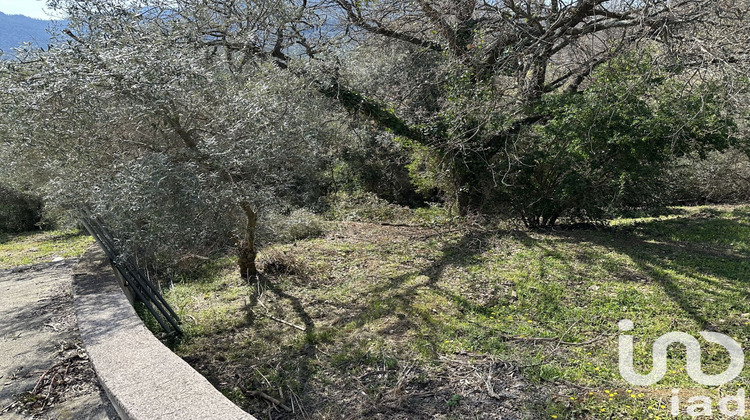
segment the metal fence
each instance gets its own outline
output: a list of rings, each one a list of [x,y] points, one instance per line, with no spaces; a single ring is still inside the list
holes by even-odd
[[[169,335],[182,335],[179,318],[154,285],[132,261],[121,253],[117,245],[117,240],[107,228],[105,223],[99,217],[92,214],[87,210],[80,210],[80,221],[101,247],[115,268],[119,272],[126,284],[134,293],[138,301],[142,302],[164,331]]]

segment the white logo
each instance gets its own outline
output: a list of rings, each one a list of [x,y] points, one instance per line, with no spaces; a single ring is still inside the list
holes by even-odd
[[[679,343],[685,345],[687,352],[686,370],[688,374],[696,383],[707,386],[718,386],[730,382],[740,374],[744,366],[744,353],[742,347],[734,340],[726,335],[714,332],[703,331],[699,333],[706,341],[722,345],[728,352],[731,359],[729,367],[722,373],[714,375],[707,375],[703,373],[701,366],[701,351],[700,344],[696,338],[691,335],[681,332],[670,332],[658,338],[652,347],[653,364],[651,372],[645,376],[636,373],[633,366],[633,335],[619,335],[619,371],[623,378],[631,384],[642,386],[654,385],[665,376],[667,369],[667,348],[674,343]],[[630,331],[635,327],[631,320],[621,320],[618,325],[619,329],[624,332]]]
[[[744,366],[744,353],[742,347],[733,339],[723,334],[712,332],[704,331],[699,334],[708,342],[718,344],[724,347],[730,355],[730,364],[724,372],[714,375],[708,375],[703,372],[701,366],[701,345],[695,337],[683,332],[670,332],[659,337],[653,344],[652,353],[653,362],[651,371],[647,374],[643,375],[636,373],[633,364],[633,335],[619,335],[619,370],[622,377],[631,384],[642,386],[648,386],[657,383],[665,376],[667,369],[667,349],[671,344],[678,343],[685,346],[687,355],[686,370],[691,379],[697,383],[706,386],[719,386],[729,383],[740,374]],[[736,396],[726,396],[719,401],[718,407],[720,412],[726,416],[745,416],[745,394],[744,389],[739,389]],[[712,401],[710,397],[704,396],[693,396],[687,400],[691,405],[687,407],[686,414],[694,417],[712,415]],[[674,389],[671,401],[671,414],[677,417],[680,413],[680,406],[679,389]],[[633,330],[634,326],[633,321],[625,319],[618,323],[619,331],[626,332]],[[729,404],[736,406],[734,410],[730,409]]]

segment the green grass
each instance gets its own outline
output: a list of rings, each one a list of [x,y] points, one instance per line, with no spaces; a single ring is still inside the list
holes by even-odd
[[[51,261],[56,257],[68,258],[80,256],[94,242],[91,237],[78,231],[70,230],[63,231],[43,231],[18,234],[6,234],[0,233],[0,270],[14,267]]]
[[[423,390],[445,386],[440,406],[412,405],[458,418],[493,408],[491,403],[471,402],[447,376],[458,369],[445,359],[469,354],[469,365],[491,357],[517,366],[538,395],[530,392],[522,402],[532,418],[584,419],[627,418],[646,419],[669,418],[671,388],[683,388],[683,413],[690,395],[723,395],[748,386],[748,368],[732,383],[720,389],[700,389],[684,371],[684,351],[675,346],[670,351],[668,375],[654,387],[636,388],[623,381],[618,373],[617,322],[626,318],[635,321],[636,365],[644,372],[651,368],[651,345],[659,335],[678,330],[697,336],[700,330],[714,330],[736,338],[745,348],[750,338],[750,206],[677,208],[670,215],[615,220],[610,229],[546,231],[451,230],[446,232],[350,222],[321,239],[304,240],[264,250],[261,257],[268,267],[260,284],[242,284],[229,259],[217,263],[214,277],[178,284],[166,295],[186,321],[187,338],[175,349],[253,413],[265,412],[265,402],[248,397],[244,390],[263,389],[281,399],[301,403],[314,418],[367,418],[373,415],[363,407],[380,404],[398,386]],[[703,343],[703,370],[708,373],[722,372],[728,359],[720,347]],[[279,319],[305,328],[305,333],[281,323]],[[410,408],[408,400],[400,403],[403,410]]]

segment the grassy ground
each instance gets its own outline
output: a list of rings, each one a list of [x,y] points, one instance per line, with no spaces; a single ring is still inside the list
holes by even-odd
[[[667,376],[655,386],[639,388],[622,381],[618,371],[618,320],[629,319],[635,322],[636,364],[642,373],[651,368],[651,345],[659,335],[678,330],[697,336],[699,331],[714,330],[735,337],[745,348],[750,337],[750,259],[750,206],[676,208],[662,217],[615,220],[609,229],[536,232],[479,228],[433,229],[348,222],[332,227],[325,237],[271,247],[262,251],[263,274],[257,283],[242,284],[231,259],[216,262],[211,275],[201,280],[176,284],[166,295],[184,320],[187,337],[174,349],[248,411],[260,418],[366,419],[473,418],[670,419],[672,388],[680,388],[682,419],[692,395],[711,395],[716,419],[718,399],[748,385],[747,368],[733,383],[717,389],[702,389],[691,381],[684,369],[684,349],[671,348]],[[728,357],[720,347],[703,342],[703,370],[710,374],[724,370]]]
[[[91,237],[78,231],[38,231],[13,235],[0,233],[0,269],[5,269],[13,267],[39,263],[49,262],[58,257],[67,258],[80,256],[94,242]]]

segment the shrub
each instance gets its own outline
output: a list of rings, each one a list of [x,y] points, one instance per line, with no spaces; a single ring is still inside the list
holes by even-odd
[[[425,205],[425,197],[430,197],[430,191],[423,192],[418,190],[410,176],[409,166],[412,160],[411,152],[387,133],[377,133],[365,132],[351,138],[341,149],[338,154],[338,163],[333,170],[331,182],[334,188],[352,194],[360,192],[372,193],[379,198],[389,202],[405,206],[417,207]]]
[[[294,253],[286,252],[273,248],[264,250],[260,259],[262,270],[265,274],[272,275],[278,274],[305,277],[309,275],[311,270],[305,262],[303,258],[298,258]]]
[[[329,203],[328,216],[335,220],[341,220],[367,222],[393,222],[404,221],[410,219],[412,215],[410,209],[391,203],[379,198],[373,193],[360,192],[351,194],[345,193],[339,193],[329,197]]]
[[[495,202],[504,203],[530,227],[554,225],[561,217],[575,221],[596,221],[608,218],[625,208],[649,206],[657,203],[665,195],[664,174],[673,159],[698,151],[722,150],[728,145],[729,132],[733,124],[722,106],[721,89],[708,82],[689,91],[670,76],[654,69],[647,54],[617,60],[595,73],[595,82],[583,93],[561,93],[547,96],[539,103],[537,113],[547,120],[512,139],[516,154],[499,163],[509,165]]]
[[[38,228],[42,217],[42,203],[40,199],[32,195],[16,191],[4,186],[0,185],[0,232],[13,233],[28,231]]]
[[[674,203],[688,203],[692,204],[705,203],[745,203],[750,201],[750,159],[747,153],[736,148],[731,148],[723,152],[714,151],[707,154],[706,158],[702,159],[695,154],[678,160],[668,177],[671,183]]]
[[[288,215],[280,215],[278,214],[270,215],[261,233],[261,239],[265,242],[273,242],[284,243],[323,236],[326,231],[326,223],[321,217],[310,211],[305,209],[298,209],[293,211]]]

